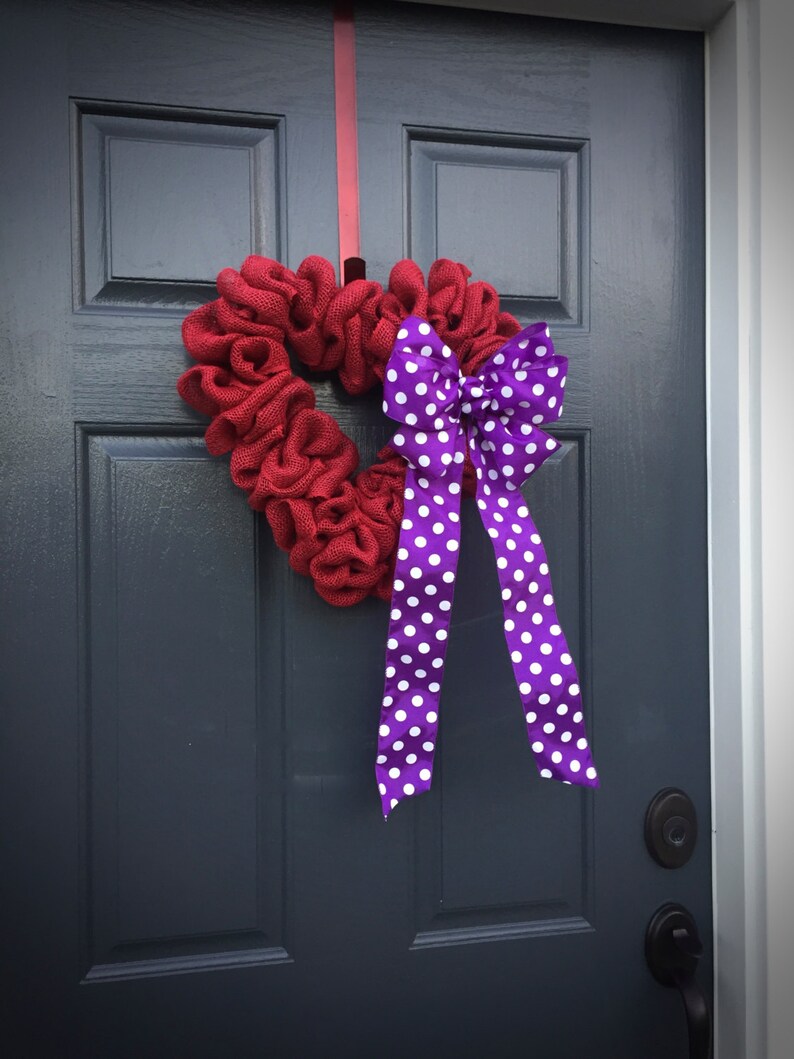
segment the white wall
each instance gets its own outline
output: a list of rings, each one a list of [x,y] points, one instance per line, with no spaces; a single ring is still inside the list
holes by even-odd
[[[759,312],[758,366],[760,446],[762,670],[765,797],[766,904],[768,1059],[793,1059],[794,1046],[794,695],[792,691],[792,660],[794,656],[794,447],[791,428],[794,395],[794,4],[791,0],[756,0],[759,19],[758,85],[759,89]]]

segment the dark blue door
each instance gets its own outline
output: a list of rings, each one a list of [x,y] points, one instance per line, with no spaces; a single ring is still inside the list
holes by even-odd
[[[700,36],[394,4],[363,6],[357,20],[363,247],[370,277],[383,281],[398,258],[455,257],[494,285],[522,323],[545,318],[571,367],[559,449],[525,491],[549,551],[558,605],[578,667],[603,788],[596,793],[540,780],[531,757],[505,644],[493,555],[475,512],[467,506],[443,700],[438,766],[432,793],[402,805],[384,825],[372,774],[388,608],[375,600],[342,611],[325,605],[276,548],[269,529],[202,445],[203,420],[180,403],[173,384],[187,363],[178,332],[186,311],[213,296],[214,274],[254,251],[297,265],[309,252],[336,258],[332,29],[327,4],[76,2],[8,4],[4,17],[3,340],[5,360],[3,729],[0,799],[6,855],[1,875],[6,1012],[0,1026],[14,1056],[147,1057],[536,1056],[540,1059],[670,1059],[687,1054],[684,1018],[674,991],[661,989],[643,963],[644,926],[664,900],[683,901],[709,934],[710,848],[704,836],[686,867],[669,872],[652,861],[643,842],[644,810],[659,787],[680,786],[693,798],[706,837],[709,817],[703,271],[703,62]],[[352,401],[331,381],[317,392],[369,461],[390,432],[377,396]]]

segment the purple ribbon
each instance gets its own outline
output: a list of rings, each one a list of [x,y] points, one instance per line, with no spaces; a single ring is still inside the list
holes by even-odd
[[[403,425],[390,443],[407,461],[404,510],[395,571],[376,772],[385,818],[401,799],[430,789],[439,715],[439,703],[460,540],[460,501],[466,445],[477,475],[476,500],[484,527],[492,539],[504,607],[504,628],[531,744],[541,776],[588,787],[600,786],[585,733],[578,677],[557,617],[545,550],[519,488],[560,445],[537,427],[561,416],[568,358],[555,354],[547,326],[540,322],[515,335],[483,365],[479,376],[463,376],[456,357],[425,320],[409,316],[398,333],[384,379],[384,412]]]

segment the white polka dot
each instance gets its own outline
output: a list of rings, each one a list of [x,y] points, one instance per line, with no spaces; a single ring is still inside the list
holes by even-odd
[[[409,624],[404,627],[404,631],[405,635],[410,637],[415,635],[416,631],[415,626]]]
[[[428,357],[432,355],[433,351],[431,346],[425,344],[421,349],[421,355]]]
[[[566,653],[562,653],[560,657],[561,662],[565,665],[571,664],[572,658],[570,654]]]
[[[532,391],[534,395],[539,396],[544,393],[544,388],[543,384],[538,383],[532,386]]]
[[[388,725],[382,724],[379,729],[379,735],[384,738],[390,734],[390,729]]]
[[[451,539],[446,542],[446,546],[449,551],[457,551],[459,547],[459,544],[457,540]]]
[[[432,724],[436,723],[437,719],[437,712],[431,711],[426,715],[426,719],[428,723]]]
[[[551,770],[547,769],[541,769],[540,772],[540,776],[545,779],[552,778],[552,774]]]
[[[431,566],[438,566],[441,561],[440,555],[433,553],[428,557],[428,561]]]
[[[550,696],[545,693],[540,695],[538,700],[541,705],[547,705],[550,701]]]
[[[401,340],[408,337],[408,330],[402,327],[397,334],[397,339]]]
[[[406,394],[402,392],[395,393],[394,399],[397,404],[403,405],[407,402],[407,398]]]
[[[514,650],[516,651],[511,652],[511,660],[515,663],[521,662],[523,656],[520,651]]]
[[[579,771],[581,767],[581,763],[577,760],[572,760],[569,765],[570,770],[575,773]]]
[[[543,603],[547,606],[551,606],[553,603],[553,596],[547,593],[543,598]]]
[[[415,545],[420,548],[424,548],[427,544],[426,538],[422,536],[417,536],[414,540]]]
[[[569,742],[572,738],[572,734],[570,731],[566,731],[561,734],[561,741],[565,743]]]
[[[433,615],[428,612],[422,613],[422,622],[426,624],[432,623],[433,619]]]
[[[551,756],[552,761],[555,763],[560,763],[562,760],[562,753],[559,751],[554,751]]]
[[[418,325],[418,330],[420,334],[426,335],[430,333],[431,329],[430,324],[423,322]]]
[[[535,347],[535,354],[539,357],[543,357],[547,351],[547,347],[544,345],[539,345]]]
[[[596,778],[597,773],[595,768],[591,766],[587,768],[586,773],[587,778],[592,779]]]
[[[451,571],[446,571],[442,576],[443,581],[447,583],[452,583],[455,579],[455,574]]]
[[[587,738],[580,738],[577,742],[577,748],[581,750],[586,749],[588,745]]]
[[[404,691],[408,689],[410,683],[406,680],[399,681],[397,686],[399,690]]]
[[[387,380],[391,382],[395,382],[397,380],[398,374],[395,369],[389,369],[386,374]]]
[[[422,396],[427,393],[428,388],[426,383],[419,381],[415,386],[415,393],[420,396]]]
[[[407,716],[406,712],[403,710],[397,710],[394,715],[395,719],[399,722],[401,722],[405,720]]]
[[[417,755],[413,753],[409,753],[406,757],[406,764],[410,765],[414,764],[417,760]]]
[[[530,666],[530,672],[536,675],[540,674],[542,671],[542,666],[537,662],[533,662]]]
[[[513,577],[515,581],[520,582],[524,580],[525,574],[523,570],[519,569],[514,572]]]
[[[548,722],[543,725],[543,731],[549,735],[555,731],[555,726],[553,722]]]
[[[385,672],[387,677],[393,677],[396,672],[395,666],[388,666]]]
[[[417,566],[415,566],[410,569],[410,574],[413,579],[418,579],[422,577],[422,570]]]
[[[532,743],[532,750],[536,753],[540,753],[544,750],[544,745],[541,741],[536,741]]]
[[[422,744],[423,750],[429,753],[433,751],[435,747],[435,743],[427,741]]]
[[[526,719],[527,724],[532,725],[537,721],[537,714],[533,711],[531,711],[526,714],[525,720]]]
[[[430,649],[430,644],[425,642],[418,645],[418,649],[420,653],[425,654],[429,653]]]
[[[571,684],[568,690],[572,696],[577,696],[580,691],[578,684]]]
[[[431,773],[429,769],[424,768],[420,770],[419,775],[420,779],[424,781],[428,781],[431,777]]]
[[[551,674],[550,683],[555,686],[559,686],[562,682],[562,678],[560,674]]]
[[[506,568],[508,564],[508,560],[502,556],[497,559],[497,564],[498,568],[502,569]]]
[[[583,719],[583,714],[578,710],[573,716],[573,722],[579,724]]]
[[[519,690],[522,695],[528,695],[531,691],[531,685],[527,682],[523,682],[519,684]]]
[[[544,643],[540,645],[541,654],[548,655],[552,653],[552,649],[551,645],[547,643]]]
[[[556,711],[558,715],[563,716],[568,713],[568,707],[566,703],[562,703],[557,706]]]
[[[447,630],[441,629],[436,632],[436,639],[440,641],[445,641],[447,638]]]
[[[387,708],[391,706],[393,702],[393,696],[384,696],[382,701],[382,705]]]

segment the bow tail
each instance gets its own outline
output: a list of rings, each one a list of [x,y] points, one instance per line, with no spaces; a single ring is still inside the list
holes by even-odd
[[[459,551],[462,463],[452,463],[443,477],[430,480],[409,466],[406,470],[404,512],[397,555],[387,648],[384,693],[379,727],[376,775],[385,819],[400,800],[430,789],[439,715],[439,702]]]
[[[525,714],[528,736],[541,776],[587,787],[599,787],[585,730],[580,688],[576,670],[556,613],[546,552],[523,497],[517,489],[508,489],[503,479],[486,481],[484,475],[477,474],[477,502],[483,524],[492,540],[502,592],[505,636]]]

